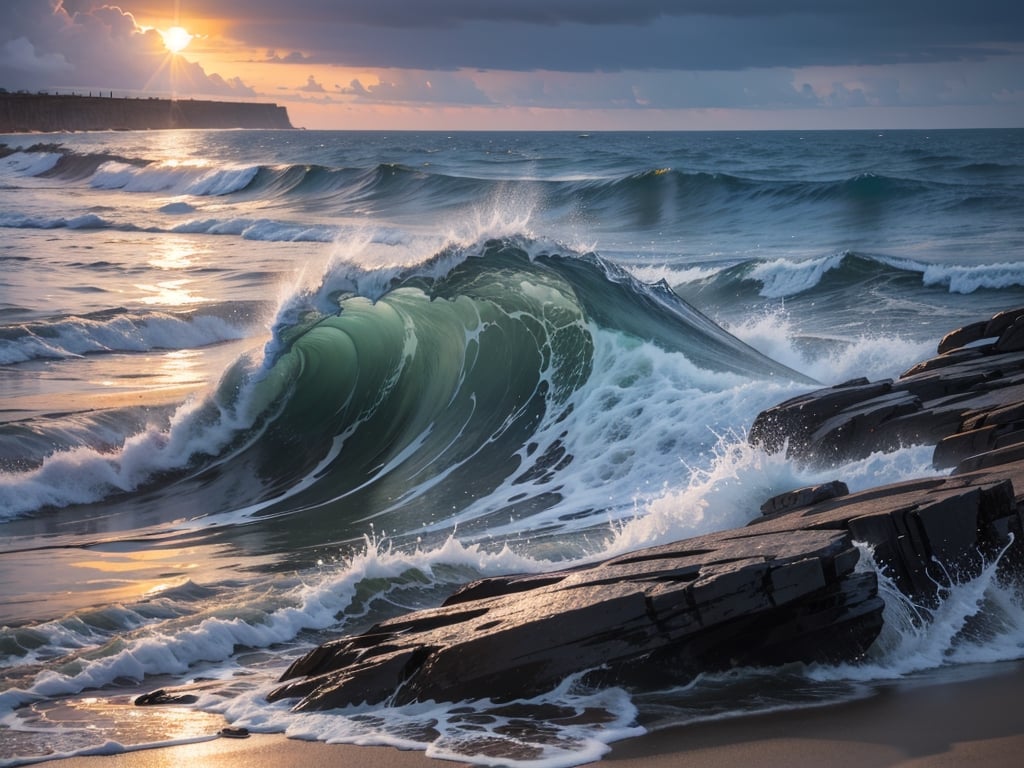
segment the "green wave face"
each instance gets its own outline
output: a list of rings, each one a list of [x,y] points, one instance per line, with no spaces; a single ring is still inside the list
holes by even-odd
[[[740,342],[663,286],[647,286],[592,254],[565,253],[527,254],[528,245],[516,240],[487,242],[466,253],[447,253],[394,278],[376,301],[350,292],[331,293],[332,273],[308,303],[319,307],[296,320],[285,310],[257,376],[242,360],[226,373],[214,398],[204,403],[209,424],[242,423],[229,447],[192,463],[188,475],[167,478],[176,488],[152,497],[152,512],[167,519],[221,515],[256,522],[271,551],[295,551],[360,537],[371,531],[398,537],[448,531],[457,525],[460,536],[480,534],[542,512],[554,527],[563,495],[586,474],[569,447],[580,437],[568,425],[604,422],[601,376],[594,376],[596,346],[653,344],[706,371],[752,377],[802,377]],[[601,515],[602,508],[570,506],[569,515]],[[607,451],[632,451],[646,439],[636,433],[637,446],[609,445]],[[587,445],[591,455],[601,456],[601,446]],[[629,423],[608,433],[630,433]]]
[[[438,280],[412,279],[374,302],[360,297],[342,297],[339,314],[318,319],[295,338],[275,362],[265,387],[286,390],[281,408],[266,431],[233,463],[246,462],[264,479],[264,493],[282,493],[280,505],[353,520],[388,511],[388,525],[403,529],[429,523],[470,499],[484,497],[518,470],[525,456],[538,448],[529,441],[541,422],[558,416],[571,394],[589,378],[594,343],[572,286],[554,270],[533,268],[523,254],[489,254],[486,260],[469,259]]]

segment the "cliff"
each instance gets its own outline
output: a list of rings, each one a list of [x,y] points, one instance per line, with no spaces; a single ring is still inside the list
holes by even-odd
[[[127,98],[13,93],[0,93],[0,133],[40,131],[49,132],[107,130],[204,129],[247,128],[272,129],[293,129],[285,108],[275,104],[259,103]]]

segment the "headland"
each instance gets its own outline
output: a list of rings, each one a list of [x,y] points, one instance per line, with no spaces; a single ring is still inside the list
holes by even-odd
[[[0,133],[184,129],[292,129],[286,108],[270,103],[208,101],[188,99],[129,98],[99,95],[56,95],[19,93],[0,93]]]

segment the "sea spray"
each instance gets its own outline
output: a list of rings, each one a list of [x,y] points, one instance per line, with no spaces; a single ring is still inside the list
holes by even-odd
[[[839,478],[854,492],[886,484],[942,474],[931,465],[932,447],[912,446],[888,453],[877,452],[839,467],[820,469],[803,466],[788,459],[784,452],[770,453],[748,443],[743,435],[728,433],[719,437],[709,452],[711,459],[705,464],[681,468],[679,484],[666,483],[659,491],[636,501],[633,518],[625,517],[611,527],[614,533],[601,557],[625,553],[640,547],[653,546],[725,529],[743,527],[761,514],[760,504],[773,496],[793,489],[822,484]]]
[[[790,313],[783,308],[756,313],[739,322],[725,325],[729,331],[766,355],[802,372],[826,386],[836,385],[854,378],[864,377],[872,381],[897,377],[916,363],[934,354],[935,340],[918,341],[895,334],[869,333],[863,332],[852,335],[809,333],[802,332]]]
[[[847,680],[878,681],[901,678],[938,670],[957,664],[987,663],[1019,659],[1024,652],[1024,598],[1017,584],[1003,582],[999,576],[1000,560],[1013,543],[984,565],[976,577],[962,579],[953,570],[943,569],[944,577],[937,584],[937,602],[933,605],[918,604],[898,590],[884,570],[877,565],[870,548],[862,544],[859,568],[876,570],[879,576],[879,591],[886,603],[883,630],[863,663],[811,667],[806,674],[814,680]]]

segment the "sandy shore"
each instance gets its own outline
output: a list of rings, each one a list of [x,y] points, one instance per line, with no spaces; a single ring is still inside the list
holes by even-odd
[[[793,766],[935,768],[984,764],[985,768],[1018,768],[1024,754],[1024,662],[995,665],[985,677],[933,684],[885,686],[872,698],[829,707],[741,718],[668,729],[614,744],[600,765],[610,768],[667,768],[671,766],[789,768]],[[459,764],[384,747],[365,747],[304,742],[271,735],[254,735],[246,739],[220,738],[205,742],[98,757],[78,757],[60,761],[60,768],[169,768],[190,765],[206,768],[259,768],[349,766],[364,768],[446,768]]]

